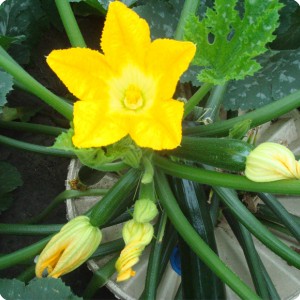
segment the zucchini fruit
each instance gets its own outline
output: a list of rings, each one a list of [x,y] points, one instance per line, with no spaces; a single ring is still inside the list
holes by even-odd
[[[182,238],[179,238],[179,247],[181,260],[182,284],[182,291],[183,299],[225,299],[225,291],[223,282],[213,273],[189,247]],[[217,248],[214,233],[214,229],[210,215],[206,196],[201,185],[197,183],[188,180],[176,178],[172,178],[172,188],[177,199],[179,205],[188,220],[201,237],[211,248],[217,254]]]
[[[191,137],[183,137],[182,140],[181,145],[177,148],[167,153],[175,156],[189,160],[194,161],[212,166],[231,171],[244,171],[247,157],[254,148],[252,145],[240,140],[230,139],[211,138]]]

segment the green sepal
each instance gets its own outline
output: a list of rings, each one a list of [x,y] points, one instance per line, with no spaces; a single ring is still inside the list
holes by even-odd
[[[240,122],[239,122],[233,126],[234,127],[229,130],[229,138],[232,139],[243,139],[247,133],[251,128],[252,119],[247,119]]]
[[[112,162],[117,160],[121,160],[125,163],[134,168],[136,168],[139,166],[142,155],[141,149],[136,146],[132,140],[128,136],[119,141],[115,143],[104,148],[84,148],[80,149],[75,147],[72,142],[72,137],[74,133],[74,129],[69,129],[68,131],[59,135],[56,140],[52,147],[58,149],[69,151],[71,151],[77,156],[81,163],[93,169],[102,170],[101,165]]]
[[[206,16],[200,21],[196,16],[192,15],[187,18],[185,29],[185,39],[194,42],[197,46],[197,51],[192,63],[205,68],[198,74],[198,79],[202,82],[212,83],[216,85],[222,85],[226,82],[232,79],[242,79],[247,75],[252,75],[260,69],[260,64],[253,59],[267,50],[265,45],[269,42],[273,41],[275,37],[272,33],[277,29],[279,16],[278,11],[282,6],[277,0],[268,0],[264,1],[256,0],[245,0],[243,17],[240,16],[242,13],[235,9],[237,5],[237,0],[216,0],[213,9],[207,8]]]

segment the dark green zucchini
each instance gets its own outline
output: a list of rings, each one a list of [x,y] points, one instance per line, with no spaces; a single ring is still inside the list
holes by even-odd
[[[172,155],[176,156],[201,163],[228,170],[233,171],[243,171],[245,168],[246,159],[249,154],[253,149],[254,147],[247,143],[240,140],[230,139],[211,138],[191,137],[183,137],[181,144],[179,147],[169,152]]]
[[[179,246],[181,261],[182,283],[182,299],[225,299],[224,285],[220,279],[212,272],[190,248],[183,239],[179,238]],[[175,195],[182,210],[186,217],[204,241],[217,253],[217,248],[214,233],[214,229],[210,215],[206,196],[201,185],[197,183],[183,179],[173,178],[172,183],[172,187]]]

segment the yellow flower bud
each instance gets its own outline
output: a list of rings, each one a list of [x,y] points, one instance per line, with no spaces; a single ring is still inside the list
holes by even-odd
[[[91,225],[90,220],[87,216],[80,216],[73,219],[66,224],[62,228],[48,243],[39,256],[35,271],[37,277],[42,277],[45,270],[47,271],[49,277],[57,278],[64,274],[68,273],[75,269],[87,260],[97,248],[101,241],[102,237],[101,231],[98,228]]]
[[[123,229],[123,236],[126,246],[122,251],[117,261],[115,266],[118,273],[117,280],[118,282],[126,280],[135,275],[135,271],[132,270],[132,266],[138,263],[140,255],[146,246],[151,242],[153,235],[154,231],[153,226],[149,223],[138,223],[133,220],[129,220],[124,226]]]
[[[300,178],[300,164],[295,158],[294,154],[286,147],[275,143],[267,142],[261,144],[252,151],[247,158],[246,165],[245,173],[246,177],[253,181],[260,182],[267,182],[285,179],[291,179]]]
[[[154,202],[148,199],[140,199],[135,202],[133,217],[134,221],[142,223],[146,223],[151,221],[155,218],[158,213],[157,207],[156,206]]]

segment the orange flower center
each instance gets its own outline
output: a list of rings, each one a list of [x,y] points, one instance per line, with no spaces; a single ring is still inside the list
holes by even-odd
[[[125,92],[124,105],[126,108],[132,110],[136,110],[142,107],[144,103],[144,100],[142,96],[141,90],[135,85],[131,84],[126,90]]]

